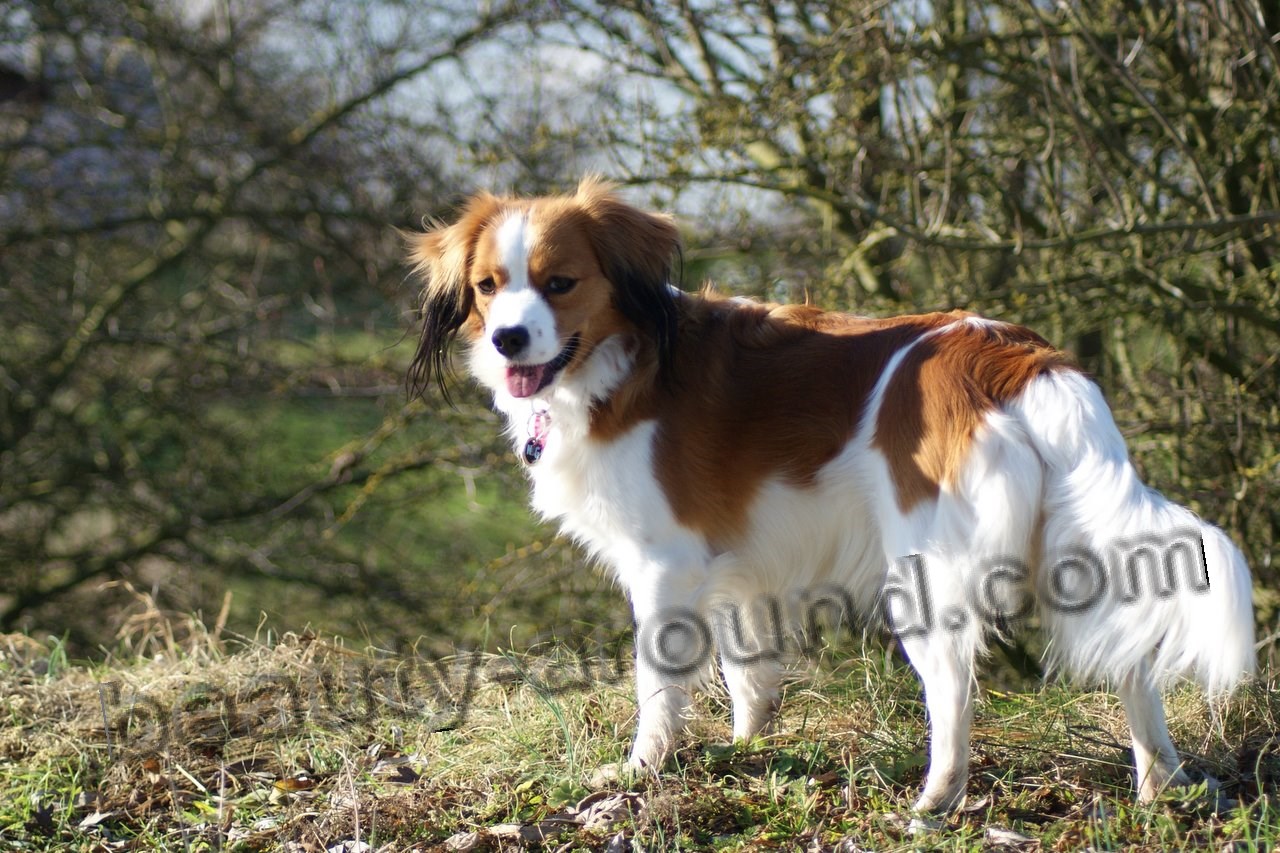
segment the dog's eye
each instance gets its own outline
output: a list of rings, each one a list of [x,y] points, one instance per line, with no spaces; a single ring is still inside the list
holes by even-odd
[[[563,294],[572,290],[577,283],[577,280],[562,276],[554,276],[549,279],[547,283],[547,291],[553,294]]]
[[[483,295],[492,295],[496,289],[495,281],[490,277],[482,280],[475,285],[478,292]]]

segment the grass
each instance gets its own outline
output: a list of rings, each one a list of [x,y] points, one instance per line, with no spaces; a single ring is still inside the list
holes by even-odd
[[[1280,706],[1266,680],[1212,715],[1193,691],[1175,691],[1167,701],[1171,727],[1190,764],[1216,775],[1239,804],[1216,813],[1196,792],[1175,792],[1149,807],[1133,804],[1123,717],[1114,698],[1052,684],[1031,690],[985,691],[975,721],[968,803],[939,829],[923,836],[907,832],[906,815],[923,774],[924,714],[917,683],[907,667],[874,642],[832,652],[794,673],[775,734],[730,746],[726,700],[716,691],[700,696],[689,738],[660,777],[600,792],[584,784],[591,770],[623,759],[635,714],[625,664],[573,656],[557,646],[516,654],[461,654],[447,658],[361,649],[308,635],[253,639],[215,636],[198,622],[155,613],[126,645],[135,653],[92,664],[70,661],[57,638],[0,637],[0,850],[333,850],[422,850],[538,848],[552,850],[885,850],[1268,849],[1280,839],[1280,817],[1272,806],[1280,765],[1275,737]]]

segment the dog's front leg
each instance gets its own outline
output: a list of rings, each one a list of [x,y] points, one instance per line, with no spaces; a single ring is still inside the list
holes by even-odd
[[[636,686],[638,713],[636,736],[626,769],[631,772],[646,771],[656,773],[670,755],[676,740],[686,725],[694,687],[704,680],[714,657],[712,630],[698,593],[701,578],[698,572],[664,569],[646,571],[642,582],[630,589],[636,628]]]
[[[686,725],[694,686],[703,679],[713,653],[710,627],[700,610],[687,607],[668,607],[637,617],[636,642],[636,687],[638,706],[637,730],[627,769],[633,772],[644,770],[657,772],[669,756],[678,737]]]

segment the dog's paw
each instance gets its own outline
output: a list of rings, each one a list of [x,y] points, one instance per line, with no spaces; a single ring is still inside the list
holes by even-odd
[[[1156,763],[1142,779],[1137,791],[1137,801],[1142,804],[1149,804],[1162,797],[1178,794],[1189,787],[1194,787],[1195,783],[1182,766],[1170,766],[1165,763]]]
[[[630,761],[603,765],[588,774],[586,785],[590,790],[597,790],[631,786],[637,780],[646,773],[651,773],[644,763]]]
[[[940,791],[930,790],[927,786],[912,806],[912,814],[922,817],[944,817],[962,809],[966,801],[966,791],[962,783],[950,789],[944,788]]]
[[[1224,814],[1233,810],[1239,805],[1239,800],[1228,796],[1223,789],[1221,782],[1214,777],[1205,773],[1194,770],[1188,773],[1179,772],[1179,778],[1172,780],[1159,794],[1156,800],[1178,805],[1187,810],[1196,811],[1207,811],[1214,814]]]
[[[906,834],[913,836],[919,836],[941,831],[945,828],[945,823],[939,818],[935,816],[922,814],[912,814],[906,826]]]
[[[893,829],[904,836],[918,837],[943,830],[946,826],[945,822],[939,817],[926,814],[921,814],[913,811],[908,813],[891,812],[883,816],[883,820]]]

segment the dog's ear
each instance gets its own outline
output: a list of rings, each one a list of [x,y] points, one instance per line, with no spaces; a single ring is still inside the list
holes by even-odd
[[[673,266],[678,262],[680,250],[679,233],[671,216],[645,212],[623,202],[612,193],[612,185],[590,176],[579,183],[575,199],[592,221],[589,236],[604,274],[614,286],[616,308],[656,344],[660,376],[669,379],[677,329],[677,313],[672,286],[679,286],[672,276]]]
[[[434,377],[446,402],[451,402],[446,384],[449,346],[471,316],[474,301],[468,278],[475,247],[481,230],[502,205],[500,199],[484,192],[472,198],[455,224],[448,226],[436,222],[426,233],[404,234],[406,253],[414,274],[424,282],[420,312],[422,325],[417,350],[409,369],[408,383],[412,396],[422,395]]]

